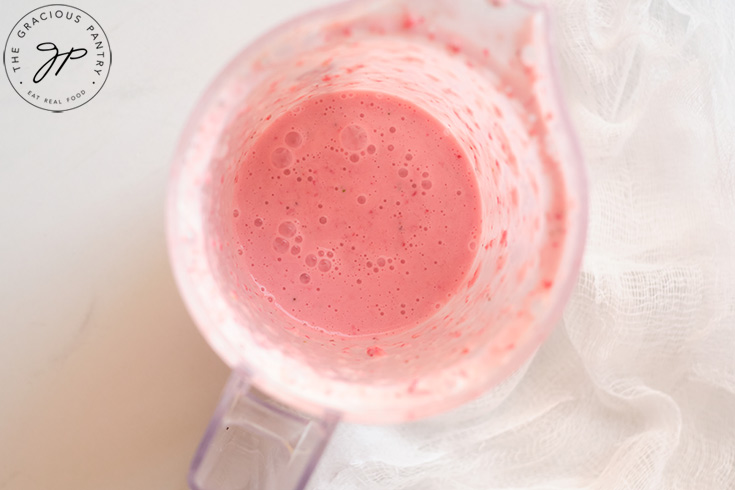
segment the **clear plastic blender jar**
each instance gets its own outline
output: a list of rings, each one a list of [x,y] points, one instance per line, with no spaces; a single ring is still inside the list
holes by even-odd
[[[563,105],[551,54],[547,11],[519,2],[420,0],[352,0],[299,17],[271,31],[243,50],[214,80],[191,115],[174,158],[168,198],[167,223],[169,249],[175,275],[187,305],[206,340],[234,371],[195,457],[190,474],[190,487],[203,490],[303,488],[338,420],[379,424],[414,420],[454,408],[495,385],[528,360],[559,319],[577,277],[584,245],[587,206],[585,174],[577,145]],[[366,336],[336,334],[317,329],[283,313],[277,302],[270,301],[240,262],[231,223],[235,178],[244,154],[264,128],[308,98],[352,89],[382,93],[411,102],[436,118],[461,145],[472,166],[481,195],[482,230],[475,244],[475,257],[462,285],[429,318],[410,328]]]

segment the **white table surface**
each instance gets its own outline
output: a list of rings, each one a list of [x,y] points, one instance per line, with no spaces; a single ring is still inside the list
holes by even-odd
[[[71,3],[92,15],[106,31],[114,57],[108,81],[96,98],[81,108],[59,114],[39,110],[19,98],[3,73],[0,83],[0,490],[107,490],[130,489],[183,490],[188,465],[229,371],[204,342],[187,314],[172,279],[164,239],[164,197],[170,157],[184,121],[205,86],[231,57],[253,38],[285,18],[328,1],[308,0],[129,1],[79,0]],[[2,41],[20,17],[48,1],[3,0],[0,6],[0,34]]]
[[[579,96],[570,108],[586,138],[594,194],[585,283],[564,323],[545,344],[528,374],[451,414],[401,429],[341,425],[321,466],[332,488],[376,488],[374,476],[389,475],[392,482],[429,468],[456,484],[433,488],[473,488],[504,476],[507,488],[519,488],[519,475],[529,473],[526,488],[623,488],[717,490],[733,488],[733,320],[732,215],[732,127],[733,66],[718,61],[732,59],[732,2],[683,2],[677,0],[638,2],[559,0],[566,40],[560,45],[572,69],[567,76]],[[186,490],[187,468],[229,372],[201,337],[185,309],[171,275],[164,239],[164,201],[170,157],[187,116],[210,79],[246,44],[278,22],[331,0],[66,0],[92,15],[106,31],[114,57],[109,78],[94,101],[61,115],[40,110],[23,101],[0,73],[0,490]],[[53,0],[0,0],[0,42],[24,14]],[[647,52],[644,72],[667,81],[660,89],[620,70],[631,67],[641,52]],[[534,464],[515,461],[538,437],[544,439]],[[477,443],[459,452],[454,428]],[[644,35],[653,36],[648,51],[639,51]],[[639,281],[619,281],[620,270]],[[619,99],[630,89],[639,99]],[[631,370],[627,352],[638,353]],[[645,251],[636,263],[630,250]],[[642,317],[654,327],[656,335],[644,327]],[[572,432],[577,451],[568,451]]]

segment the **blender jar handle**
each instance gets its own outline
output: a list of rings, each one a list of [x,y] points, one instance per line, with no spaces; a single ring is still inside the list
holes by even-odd
[[[298,490],[304,489],[339,419],[336,414],[327,414],[321,418],[312,417],[288,408],[271,399],[257,390],[246,376],[233,371],[229,379],[214,415],[197,450],[189,472],[189,485],[192,490]]]

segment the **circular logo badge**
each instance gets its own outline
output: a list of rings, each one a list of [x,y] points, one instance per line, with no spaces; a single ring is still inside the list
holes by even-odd
[[[38,8],[28,13],[14,26],[7,39],[3,56],[4,67],[11,84],[17,93],[31,105],[48,111],[61,112],[79,107],[90,101],[102,88],[107,78],[111,63],[111,50],[106,34],[94,18],[85,12],[69,5],[54,4]]]

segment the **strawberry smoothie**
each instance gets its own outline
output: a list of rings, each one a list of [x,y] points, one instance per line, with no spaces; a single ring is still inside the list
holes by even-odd
[[[372,91],[338,91],[310,98],[270,123],[244,156],[237,173],[233,209],[241,266],[247,268],[254,281],[283,311],[310,326],[332,333],[351,335],[375,334],[417,325],[447,302],[463,281],[476,254],[481,222],[481,204],[476,177],[461,146],[435,117],[404,99]]]
[[[583,168],[554,80],[544,19],[515,2],[494,9],[485,1],[420,0],[351,1],[302,18],[272,32],[242,52],[215,81],[196,110],[177,154],[169,201],[169,237],[174,268],[186,300],[205,337],[228,365],[253,377],[253,384],[293,406],[317,414],[325,406],[355,421],[380,422],[410,420],[452,408],[505,377],[529,357],[557,321],[578,273],[586,226],[586,188]]]
[[[432,0],[353,0],[298,18],[270,32],[244,50],[217,78],[194,112],[176,156],[169,201],[168,236],[177,281],[202,332],[222,359],[235,371],[191,468],[192,489],[240,485],[250,477],[231,466],[257,438],[260,449],[290,447],[287,464],[274,464],[276,452],[258,452],[274,475],[274,488],[302,488],[338,416],[355,422],[380,423],[412,420],[454,408],[496,384],[528,360],[556,322],[577,278],[586,228],[586,186],[580,156],[562,105],[548,48],[547,17],[523,2]],[[323,420],[311,420],[303,433],[270,431],[292,415],[278,404],[271,411],[253,389]]]

